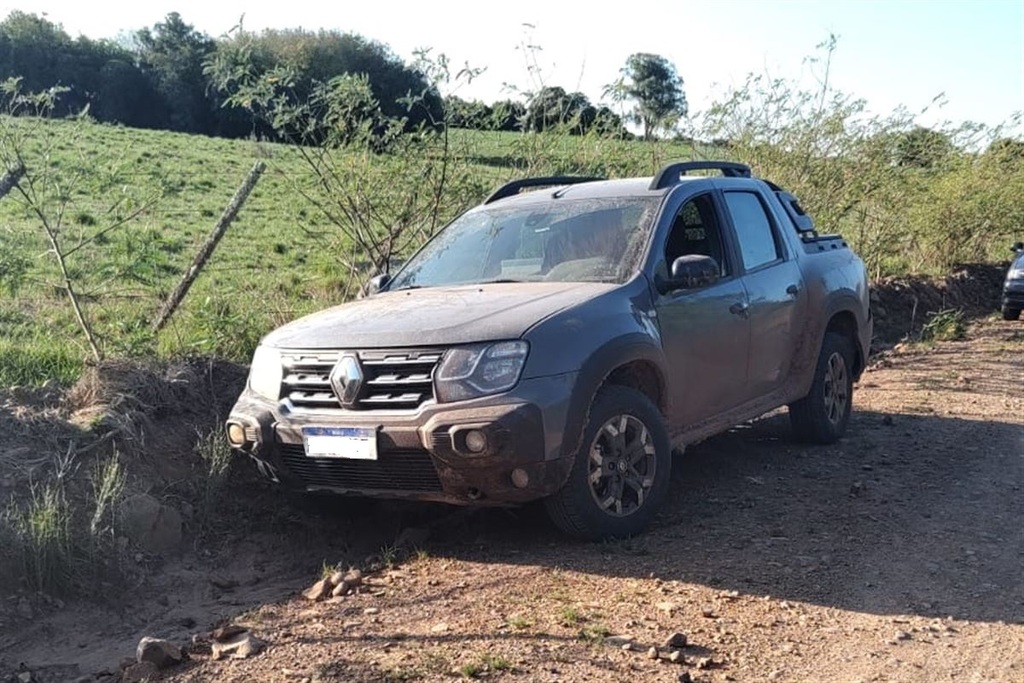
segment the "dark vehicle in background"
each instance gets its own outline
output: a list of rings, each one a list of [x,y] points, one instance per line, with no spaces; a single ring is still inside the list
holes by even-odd
[[[850,415],[854,382],[864,368],[872,332],[865,265],[840,236],[819,235],[794,196],[772,183],[752,176],[749,166],[727,162],[685,162],[668,165],[652,178],[605,180],[569,177],[533,178],[511,182],[443,229],[394,274],[373,278],[368,296],[294,321],[265,336],[253,358],[248,384],[226,422],[228,440],[273,480],[301,490],[479,505],[509,505],[543,498],[553,523],[569,534],[587,538],[624,537],[643,531],[669,492],[672,452],[787,404],[796,437],[827,444],[843,436]],[[709,169],[722,177],[689,175]]]
[[[1017,242],[1010,249],[1016,254],[1008,269],[1003,288],[1001,304],[1001,312],[1004,320],[1017,320],[1024,306],[1024,242]]]

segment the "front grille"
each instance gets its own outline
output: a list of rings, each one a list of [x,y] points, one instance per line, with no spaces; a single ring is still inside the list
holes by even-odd
[[[433,398],[433,371],[443,355],[442,350],[403,350],[399,351],[356,351],[363,374],[363,384],[350,410],[399,409],[414,409]],[[343,352],[337,351],[323,352],[286,352],[283,356],[283,374],[281,398],[288,400],[293,407],[304,409],[340,409],[342,406],[331,385],[330,376]]]
[[[378,453],[378,460],[353,460],[333,458],[316,458],[306,457],[302,444],[280,444],[284,465],[306,485],[314,487],[322,486],[353,490],[374,490],[420,492],[441,492],[442,488],[438,475],[429,455],[426,451],[411,449],[394,450]]]

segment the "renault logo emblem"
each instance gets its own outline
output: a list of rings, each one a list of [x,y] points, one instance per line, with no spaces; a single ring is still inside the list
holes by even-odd
[[[363,373],[359,362],[356,356],[347,354],[341,357],[331,373],[329,380],[333,390],[343,407],[350,408],[356,404],[364,379]]]

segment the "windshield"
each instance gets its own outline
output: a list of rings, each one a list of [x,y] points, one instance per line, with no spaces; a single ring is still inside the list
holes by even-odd
[[[411,259],[388,286],[388,290],[503,281],[625,282],[637,269],[660,198],[617,198],[555,201],[548,204],[497,208],[485,207],[468,212],[449,225]]]

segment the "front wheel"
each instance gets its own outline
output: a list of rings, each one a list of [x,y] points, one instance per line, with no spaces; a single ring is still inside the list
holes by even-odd
[[[849,337],[833,332],[826,332],[819,356],[811,389],[807,396],[789,406],[790,421],[796,437],[800,440],[824,444],[831,444],[838,440],[845,432],[852,408],[854,351]]]
[[[1007,306],[1003,306],[1001,310],[1003,320],[1010,321],[1016,320],[1019,318],[1021,310],[1015,308],[1011,308]]]
[[[553,523],[567,534],[586,539],[622,538],[636,535],[645,529],[666,497],[671,471],[671,448],[662,416],[647,396],[629,387],[605,386],[595,397],[569,477],[561,490],[545,500],[545,507]]]

